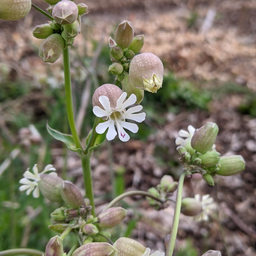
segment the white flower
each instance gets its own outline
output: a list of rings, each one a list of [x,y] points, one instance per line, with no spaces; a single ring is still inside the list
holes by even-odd
[[[39,193],[38,182],[40,179],[40,175],[49,171],[56,171],[56,170],[52,165],[48,165],[44,168],[43,172],[39,173],[38,171],[37,164],[35,164],[33,168],[33,172],[29,172],[29,167],[23,175],[25,177],[23,178],[18,182],[22,184],[19,189],[21,191],[27,190],[26,194],[29,195],[33,190],[33,196],[34,198],[38,198],[39,197]],[[54,175],[58,175],[55,173],[50,173],[50,174]]]
[[[215,204],[213,199],[209,194],[202,196],[202,200],[201,197],[199,194],[196,194],[195,197],[195,199],[201,202],[202,206],[202,212],[200,213],[196,216],[193,218],[197,221],[208,221],[209,219],[209,217],[208,217],[216,208],[216,204]]]
[[[96,130],[97,134],[102,134],[108,129],[106,137],[108,141],[113,140],[116,136],[118,131],[119,139],[124,142],[128,141],[131,137],[125,132],[124,128],[134,133],[138,132],[138,127],[136,124],[124,121],[127,119],[135,121],[140,123],[145,120],[146,113],[136,113],[141,111],[143,107],[139,105],[132,107],[126,110],[127,107],[135,104],[137,98],[133,93],[126,101],[127,92],[123,92],[119,98],[116,103],[116,107],[111,109],[109,98],[106,96],[99,96],[99,100],[104,109],[103,109],[98,106],[94,106],[93,113],[97,116],[107,120],[97,125]],[[117,128],[117,133],[116,131]]]
[[[185,143],[184,144],[185,140],[190,139],[191,139],[194,134],[196,130],[192,125],[189,125],[188,128],[188,132],[184,130],[183,129],[179,131],[179,136],[181,137],[178,137],[175,141],[176,145],[181,146],[183,146]],[[183,139],[184,138],[186,139]]]
[[[142,256],[165,256],[165,253],[164,252],[156,251],[152,254],[150,254],[150,248],[147,248],[145,252]]]

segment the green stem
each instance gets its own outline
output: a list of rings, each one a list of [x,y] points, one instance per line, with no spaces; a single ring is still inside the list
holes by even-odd
[[[74,227],[74,225],[70,225],[72,226],[68,226],[62,233],[60,237],[63,241],[65,238],[70,232]]]
[[[81,156],[82,165],[84,181],[85,189],[86,193],[86,197],[90,200],[90,204],[92,207],[92,208],[91,212],[94,217],[95,215],[95,208],[93,191],[92,182],[91,170],[90,161],[90,154],[86,154],[88,155]]]
[[[70,250],[68,254],[67,255],[67,256],[71,256],[73,253],[77,248],[77,244],[78,246],[77,242]]]
[[[50,15],[34,4],[32,2],[32,7],[34,8],[41,13],[47,17],[52,20],[54,20],[54,18]]]
[[[75,123],[74,113],[73,109],[72,94],[71,82],[70,71],[69,51],[69,49],[68,48],[67,48],[63,50],[63,55],[64,73],[65,87],[66,99],[66,103],[68,118],[71,131],[74,141],[75,144],[77,148],[82,148],[81,145],[76,128]]]
[[[184,181],[184,177],[185,179],[186,172],[183,172],[180,177],[177,191],[176,202],[175,212],[174,215],[172,227],[170,238],[168,245],[168,248],[166,256],[172,256],[173,254],[174,249],[177,235],[179,222],[181,207],[182,196],[182,192]]]
[[[19,248],[17,249],[13,249],[7,250],[0,252],[0,256],[11,255],[20,255],[24,254],[28,255],[41,256],[45,253],[37,250],[31,249]]]
[[[105,210],[112,207],[118,202],[124,198],[130,196],[140,195],[144,196],[149,197],[161,203],[164,203],[164,201],[163,201],[157,197],[156,197],[149,193],[144,191],[130,191],[125,193],[124,193],[121,195],[117,197],[109,203],[107,207],[103,210]]]

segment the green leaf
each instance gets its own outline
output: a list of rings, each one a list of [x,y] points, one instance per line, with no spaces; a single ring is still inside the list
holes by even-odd
[[[93,130],[91,130],[86,139],[86,144],[87,146],[89,142],[90,143],[90,147],[88,148],[88,152],[90,153],[94,151],[96,149],[102,145],[106,138],[106,132],[102,134],[97,134],[95,130],[93,134]]]
[[[47,130],[50,135],[56,139],[56,140],[61,141],[66,144],[66,146],[71,150],[80,153],[82,153],[82,149],[81,148],[77,148],[76,146],[73,138],[72,135],[62,133],[58,131],[51,128],[47,122]]]

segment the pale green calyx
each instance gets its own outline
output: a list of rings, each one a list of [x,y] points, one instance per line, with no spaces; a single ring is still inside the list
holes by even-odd
[[[134,53],[135,54],[139,53],[139,52],[143,46],[144,44],[144,35],[138,35],[134,37],[131,44],[128,49],[132,50]]]
[[[49,241],[46,247],[45,254],[47,256],[62,256],[63,254],[63,240],[58,236],[54,236],[56,237],[52,237]]]
[[[113,255],[113,254],[115,251],[114,247],[108,243],[102,242],[92,242],[94,243],[90,243],[83,245],[75,250],[72,255],[73,256],[104,256]]]
[[[184,215],[189,216],[195,216],[202,212],[202,206],[201,202],[197,200],[194,198],[184,198],[182,201],[181,207],[181,211]]]
[[[115,34],[114,39],[118,46],[119,46],[123,49],[128,48],[130,45],[132,41],[134,36],[134,32],[133,28],[132,23],[126,20],[123,20],[118,26],[115,32]]]
[[[36,26],[33,30],[33,36],[36,38],[40,39],[44,39],[51,35],[54,32],[52,27],[51,25],[47,23],[48,24],[43,24]]]

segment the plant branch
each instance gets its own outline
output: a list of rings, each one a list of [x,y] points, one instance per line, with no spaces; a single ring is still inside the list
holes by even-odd
[[[47,17],[52,20],[54,20],[54,18],[50,15],[34,4],[32,2],[32,7],[34,8],[41,13]]]
[[[0,252],[0,256],[11,255],[20,255],[24,254],[28,255],[41,256],[45,253],[37,250],[22,248],[16,248],[18,249],[13,249],[7,250]]]

